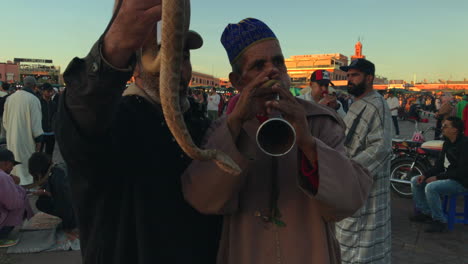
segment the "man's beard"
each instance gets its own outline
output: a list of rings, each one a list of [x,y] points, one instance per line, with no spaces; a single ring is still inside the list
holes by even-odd
[[[363,82],[356,84],[354,84],[350,82],[348,82],[348,86],[347,89],[348,93],[355,96],[356,97],[358,97],[365,93],[366,89],[366,85],[364,81]]]
[[[150,73],[143,71],[141,74],[142,84],[144,88],[154,91],[154,96],[157,104],[161,104],[160,91],[160,73]],[[179,104],[182,112],[186,112],[190,108],[190,104],[187,97],[187,93],[189,88],[188,86],[188,82],[182,78],[180,80],[179,86],[173,88],[179,90]]]

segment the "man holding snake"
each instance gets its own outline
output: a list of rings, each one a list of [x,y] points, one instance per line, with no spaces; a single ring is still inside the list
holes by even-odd
[[[219,216],[204,216],[196,211],[184,200],[181,189],[180,176],[191,160],[183,152],[173,138],[164,120],[160,103],[146,94],[142,88],[159,90],[159,72],[149,73],[143,69],[141,61],[141,48],[156,53],[159,48],[156,41],[157,22],[161,19],[162,0],[120,0],[108,29],[92,48],[86,58],[74,58],[63,75],[68,86],[60,102],[56,132],[61,152],[68,165],[74,202],[79,222],[82,255],[84,263],[201,263],[215,263],[221,221]],[[188,31],[186,38],[183,60],[180,70],[181,79],[180,86],[172,88],[179,91],[182,110],[187,110],[186,95],[192,72],[189,50],[201,48],[203,40],[197,32]],[[196,142],[200,140],[207,127],[205,120],[186,114],[185,118],[192,136]],[[133,75],[136,82],[123,92],[127,81]]]

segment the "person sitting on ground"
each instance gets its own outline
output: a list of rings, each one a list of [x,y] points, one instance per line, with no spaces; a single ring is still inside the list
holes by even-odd
[[[411,181],[413,196],[413,200],[420,213],[410,217],[410,221],[417,222],[430,222],[431,226],[424,231],[427,232],[444,232],[447,228],[447,220],[442,210],[441,199],[441,195],[449,195],[468,191],[468,137],[463,135],[463,123],[461,119],[452,116],[443,121],[442,129],[442,133],[445,139],[442,151],[439,156],[434,168],[433,168],[423,175],[413,177]]]
[[[41,187],[32,194],[39,196],[36,202],[36,207],[41,211],[51,215],[56,216],[62,219],[61,225],[64,231],[69,235],[77,237],[78,235],[76,230],[77,224],[75,214],[72,205],[71,196],[71,192],[65,164],[53,164],[49,155],[42,152],[36,152],[29,158],[29,172],[33,177],[34,183]]]
[[[19,178],[10,174],[15,165],[20,164],[15,159],[13,153],[8,150],[4,149],[0,151],[0,247],[6,247],[15,245],[18,241],[18,239],[10,239],[9,236],[11,231],[13,230],[15,226],[20,226],[25,218],[30,218],[33,214],[29,202],[26,191],[23,187],[19,186]]]

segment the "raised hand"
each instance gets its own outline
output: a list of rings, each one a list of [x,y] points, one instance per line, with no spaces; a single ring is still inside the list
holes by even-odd
[[[156,35],[156,23],[161,20],[162,12],[162,0],[122,0],[120,10],[116,10],[118,13],[114,21],[110,27],[104,38],[103,54],[108,62],[117,67],[125,67],[133,53],[145,44],[149,36]]]
[[[272,87],[274,92],[278,94],[280,99],[278,100],[267,101],[265,105],[269,114],[270,114],[274,111],[278,111],[282,114],[283,118],[289,122],[294,128],[296,132],[296,136],[298,145],[299,145],[308,140],[310,140],[311,134],[309,126],[306,117],[306,113],[302,105],[296,101],[293,95],[285,88],[280,85],[282,84],[277,84]]]
[[[255,103],[256,105],[255,99],[259,92],[259,87],[263,84],[269,80],[268,73],[262,72],[248,84],[244,87],[233,111],[228,118],[228,122],[235,123],[241,125],[246,121],[252,119],[255,115]]]

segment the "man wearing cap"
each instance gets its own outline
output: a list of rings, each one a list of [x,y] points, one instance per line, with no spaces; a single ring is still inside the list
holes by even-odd
[[[301,98],[305,100],[313,101],[320,104],[325,105],[330,107],[339,113],[342,118],[345,115],[341,116],[344,110],[338,111],[342,105],[337,101],[336,94],[334,96],[329,90],[329,85],[332,84],[330,79],[330,75],[328,71],[324,70],[317,70],[312,73],[310,79],[309,86],[301,90],[301,95],[297,97]]]
[[[310,82],[309,84],[311,96],[314,101],[318,103],[323,103],[321,104],[326,105],[327,100],[325,96],[329,94],[329,85],[332,84],[330,79],[330,75],[328,71],[322,70],[317,70],[312,73],[312,74],[310,78]]]
[[[52,157],[55,145],[55,136],[53,128],[53,125],[55,121],[55,116],[57,111],[57,107],[56,102],[52,100],[52,95],[53,97],[54,91],[52,85],[48,83],[44,83],[41,88],[42,92],[41,101],[40,99],[41,104],[42,114],[42,126],[44,133],[40,151],[43,151]]]
[[[36,85],[35,77],[29,76],[23,79],[24,87],[8,97],[8,100],[6,101],[3,115],[3,125],[6,131],[7,148],[13,152],[15,156],[21,163],[13,169],[13,173],[21,178],[21,185],[27,185],[33,182],[32,176],[29,173],[27,163],[30,156],[39,149],[40,144],[43,132],[41,123],[42,119],[41,105],[33,90]]]
[[[343,144],[345,127],[335,113],[326,107],[295,98],[289,91],[290,83],[279,41],[269,27],[258,19],[248,18],[236,24],[229,24],[224,30],[221,41],[227,52],[233,70],[229,76],[234,87],[241,91],[238,101],[230,114],[217,120],[211,128],[205,148],[218,149],[228,154],[242,169],[242,173],[236,176],[223,172],[213,162],[194,161],[182,177],[185,198],[202,213],[224,215],[223,233],[217,263],[288,263],[292,264],[311,263],[341,263],[339,248],[334,235],[334,222],[351,215],[363,204],[372,183],[368,172],[359,165],[346,157]],[[291,151],[280,157],[273,157],[266,154],[257,147],[255,135],[262,121],[269,118],[277,110],[296,129],[296,142]],[[278,82],[271,87],[260,87],[270,80]]]
[[[374,180],[370,194],[364,206],[352,216],[337,223],[336,235],[341,245],[343,263],[391,263],[391,230],[390,183],[391,139],[391,115],[387,104],[382,96],[373,89],[373,82],[375,75],[375,67],[373,63],[364,59],[358,59],[351,62],[350,66],[343,66],[339,68],[347,73],[348,81],[348,93],[355,96],[355,101],[351,106],[344,120],[347,126],[345,145],[349,157],[369,170]]]
[[[165,122],[160,104],[152,100],[140,87],[159,90],[159,73],[147,73],[141,66],[141,47],[158,52],[156,23],[161,19],[161,0],[123,0],[115,12],[109,28],[92,48],[88,56],[82,59],[74,58],[63,75],[67,86],[60,103],[55,132],[61,152],[67,164],[72,190],[72,196],[78,219],[83,263],[143,264],[150,263],[173,263],[177,264],[196,263],[204,264],[215,263],[221,220],[220,216],[205,216],[193,209],[183,198],[180,176],[191,160],[184,153],[174,140]],[[190,49],[199,49],[203,43],[200,34],[190,30],[186,35],[185,49],[180,73],[182,85],[172,88],[180,91],[181,107],[187,111],[187,91],[192,72],[190,60]],[[201,120],[186,116],[186,121],[195,141],[199,143],[205,129]],[[136,81],[122,93],[132,74]]]
[[[11,246],[17,243],[18,241],[9,237],[10,232],[14,229],[15,226],[20,226],[25,218],[31,218],[33,214],[29,202],[25,189],[15,183],[14,176],[10,174],[13,168],[21,162],[16,161],[12,152],[3,148],[0,152],[0,247],[4,247]]]

